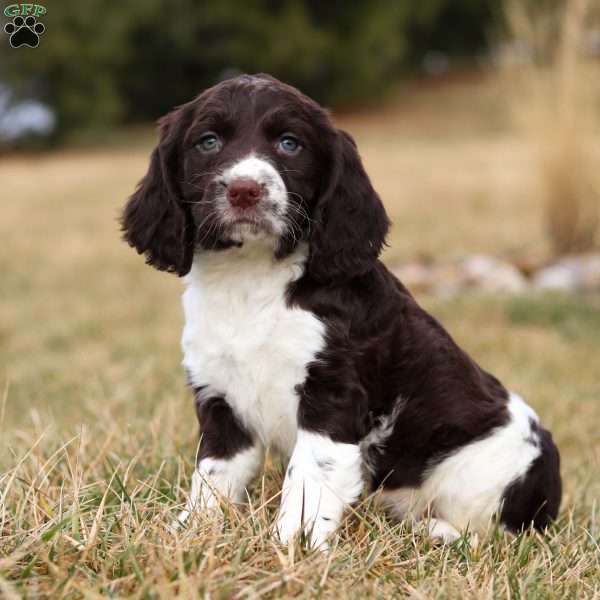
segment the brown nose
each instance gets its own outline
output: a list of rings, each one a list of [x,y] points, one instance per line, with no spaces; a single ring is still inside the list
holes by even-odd
[[[259,184],[255,181],[251,179],[245,179],[241,178],[233,181],[229,184],[227,194],[230,203],[233,207],[245,209],[253,206],[257,204],[262,194],[262,190]]]

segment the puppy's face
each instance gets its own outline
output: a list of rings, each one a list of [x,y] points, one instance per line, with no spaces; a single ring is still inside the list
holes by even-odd
[[[334,127],[325,110],[294,88],[265,75],[238,77],[208,89],[193,101],[178,108],[160,121],[160,142],[152,154],[150,168],[126,206],[122,220],[126,240],[155,267],[182,275],[188,272],[195,254],[210,251],[223,251],[258,238],[269,239],[276,258],[290,254],[301,240],[309,243],[308,271],[318,280],[347,279],[366,271],[377,257],[384,242],[388,222],[384,209],[363,168],[352,138]]]
[[[233,244],[238,245],[255,238],[266,237],[272,240],[275,251],[281,252],[307,235],[311,212],[332,158],[326,149],[335,138],[335,133],[325,113],[320,107],[291,88],[264,78],[248,77],[223,83],[209,90],[182,111],[192,111],[193,115],[182,139],[183,168],[181,190],[183,202],[188,205],[194,223],[196,244],[208,250]],[[174,125],[184,115],[175,113],[168,118]]]

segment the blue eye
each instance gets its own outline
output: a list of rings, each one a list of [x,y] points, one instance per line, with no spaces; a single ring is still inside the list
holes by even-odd
[[[278,148],[284,153],[292,155],[297,153],[301,149],[301,145],[298,139],[294,136],[290,134],[285,134],[280,137],[278,144]]]
[[[219,137],[214,133],[210,132],[201,136],[200,141],[196,144],[196,148],[204,152],[210,153],[211,152],[218,152],[222,147],[222,142]]]

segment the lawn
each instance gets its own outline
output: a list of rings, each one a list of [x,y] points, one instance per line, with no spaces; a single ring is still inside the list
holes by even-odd
[[[451,547],[437,547],[408,523],[395,523],[373,509],[369,497],[347,517],[337,545],[329,555],[306,551],[300,544],[281,549],[270,536],[283,469],[275,456],[250,491],[250,507],[225,507],[225,519],[206,518],[195,528],[171,535],[166,528],[188,490],[197,439],[194,411],[180,365],[181,286],[175,277],[154,272],[120,240],[116,220],[122,203],[146,169],[150,144],[147,136],[100,149],[70,149],[47,155],[7,157],[0,162],[2,193],[0,273],[0,597],[111,597],[168,598],[176,594],[192,598],[320,597],[325,598],[600,598],[600,307],[597,301],[555,297],[499,297],[419,298],[479,362],[528,399],[554,434],[562,455],[564,497],[559,520],[546,535],[510,536],[499,531],[473,545],[465,538]],[[338,122],[355,135],[369,171],[394,221],[386,262],[418,256],[441,258],[482,251],[504,256],[547,251],[532,172],[534,149],[506,126],[493,89],[483,86],[473,101],[472,82],[443,89],[426,89],[403,98],[376,114],[342,115]]]

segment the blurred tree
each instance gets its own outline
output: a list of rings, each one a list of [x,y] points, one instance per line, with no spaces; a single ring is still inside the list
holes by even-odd
[[[47,29],[37,49],[12,49],[3,43],[0,52],[0,81],[7,81],[17,95],[38,97],[49,103],[56,111],[61,131],[155,118],[219,80],[241,72],[268,72],[299,87],[323,103],[339,106],[378,102],[401,73],[417,64],[429,48],[452,54],[470,54],[485,47],[486,32],[494,21],[496,0],[422,0],[417,3],[394,0],[328,0],[246,0],[243,4],[236,0],[130,0],[126,3],[108,4],[100,0],[80,0],[75,3],[52,3],[42,19]]]
[[[411,14],[408,20],[406,34],[409,41],[407,59],[410,63],[419,62],[427,52],[438,52],[459,60],[470,59],[486,48],[490,36],[503,20],[503,2],[499,0],[427,0],[410,3]]]

